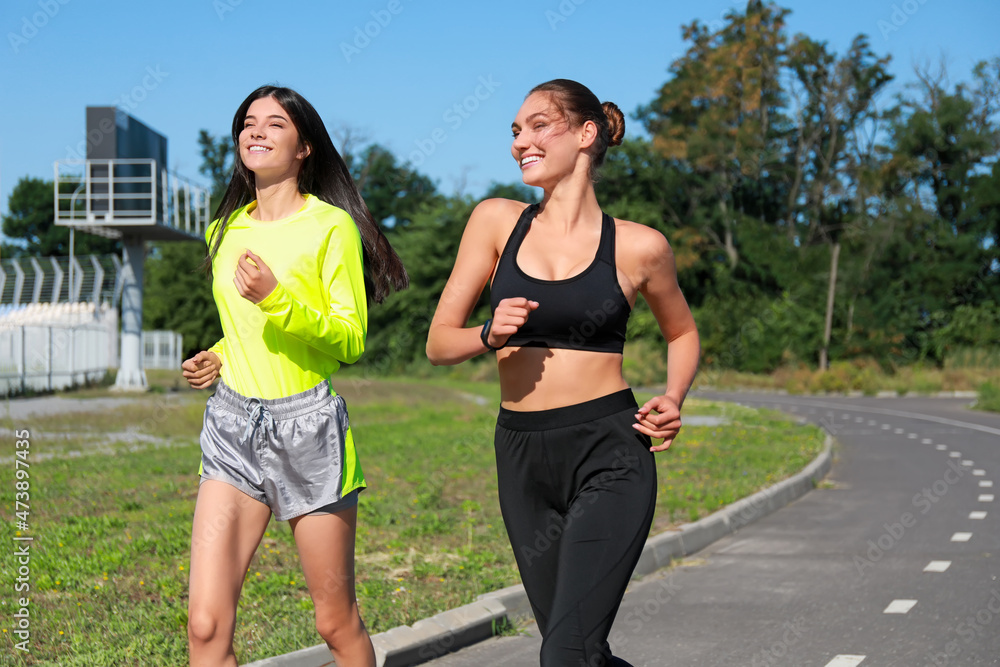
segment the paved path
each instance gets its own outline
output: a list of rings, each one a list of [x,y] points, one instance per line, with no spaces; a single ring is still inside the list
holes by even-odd
[[[783,509],[712,545],[684,566],[635,582],[626,596],[610,638],[617,654],[637,666],[730,667],[785,665],[796,667],[899,667],[1000,665],[1000,511],[993,497],[1000,492],[1000,416],[965,410],[966,400],[790,397],[777,395],[704,393],[700,395],[783,409],[823,425],[839,440],[838,459],[826,484]],[[491,640],[426,664],[440,667],[537,665],[538,634],[532,625],[525,635]]]

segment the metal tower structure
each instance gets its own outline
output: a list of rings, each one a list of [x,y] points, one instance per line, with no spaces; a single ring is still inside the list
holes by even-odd
[[[87,159],[56,161],[54,193],[55,224],[70,227],[72,248],[75,230],[122,239],[121,356],[115,387],[122,390],[145,390],[147,385],[141,350],[143,267],[146,241],[202,240],[210,219],[209,191],[167,171],[167,141],[165,137],[116,107],[86,107]]]

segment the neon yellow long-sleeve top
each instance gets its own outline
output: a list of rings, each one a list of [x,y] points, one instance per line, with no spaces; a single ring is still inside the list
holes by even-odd
[[[290,217],[261,223],[248,215],[256,208],[256,200],[236,211],[227,223],[220,246],[212,264],[214,297],[219,311],[224,337],[210,349],[222,359],[221,377],[225,383],[242,395],[269,399],[289,396],[312,388],[335,373],[342,363],[354,363],[363,353],[367,324],[367,305],[363,274],[362,246],[359,231],[348,213],[307,193],[304,206]],[[238,259],[248,249],[261,258],[274,274],[279,285],[257,305],[239,295],[234,280]],[[205,240],[210,242],[218,220],[209,225]]]

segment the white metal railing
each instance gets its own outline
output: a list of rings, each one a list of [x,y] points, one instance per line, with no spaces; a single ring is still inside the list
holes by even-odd
[[[0,312],[4,305],[19,305],[33,303],[64,303],[88,302],[99,304],[105,300],[117,304],[117,276],[119,272],[116,263],[120,264],[115,255],[86,255],[72,257],[7,258],[0,260]],[[107,273],[116,280],[104,281]]]
[[[201,239],[210,220],[210,194],[208,190],[164,169],[159,169],[154,159],[89,159],[60,161],[55,162],[54,208],[56,224],[83,229],[89,232],[115,238],[122,236],[120,227],[165,226]]]

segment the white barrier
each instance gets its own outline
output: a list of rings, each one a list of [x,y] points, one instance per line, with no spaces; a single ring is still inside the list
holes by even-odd
[[[28,391],[51,391],[102,380],[113,363],[111,353],[110,334],[107,327],[98,324],[72,326],[47,325],[0,326],[0,394],[6,395]]]
[[[166,369],[179,370],[182,361],[183,345],[181,334],[171,331],[142,331],[143,369]]]

